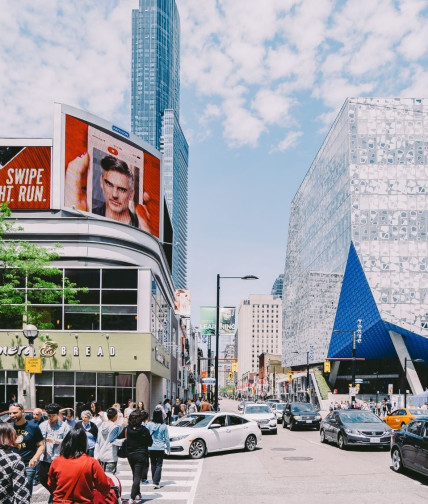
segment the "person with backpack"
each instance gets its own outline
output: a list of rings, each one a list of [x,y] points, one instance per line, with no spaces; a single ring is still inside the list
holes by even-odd
[[[170,443],[169,439],[168,428],[164,421],[161,410],[156,408],[153,413],[152,421],[147,424],[149,430],[153,440],[153,444],[148,448],[150,460],[153,485],[155,489],[160,489],[160,484],[164,455],[166,450],[168,456],[170,453]]]
[[[104,471],[115,474],[117,469],[118,456],[117,455],[117,446],[113,444],[115,442],[123,428],[115,424],[116,422],[118,413],[116,409],[112,407],[107,409],[107,415],[108,421],[101,424],[98,430],[98,437],[95,445],[94,456],[100,463]]]
[[[153,440],[149,431],[144,424],[148,418],[147,411],[134,410],[129,415],[128,424],[118,437],[119,440],[125,438],[127,449],[127,458],[132,470],[133,478],[133,482],[131,490],[131,495],[128,504],[134,504],[137,498],[141,499],[140,486],[141,480],[146,481],[149,467],[149,459],[148,448],[152,446]]]

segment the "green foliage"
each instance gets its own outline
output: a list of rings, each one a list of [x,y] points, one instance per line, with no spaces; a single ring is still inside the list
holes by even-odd
[[[319,389],[321,396],[322,400],[328,399],[328,393],[332,391],[331,390],[326,380],[319,369],[315,368],[313,370]]]
[[[50,265],[59,258],[58,250],[61,246],[57,243],[54,249],[42,247],[38,245],[27,241],[6,239],[8,234],[21,231],[14,221],[10,220],[11,212],[6,203],[0,206],[0,313],[3,323],[12,328],[18,321],[35,325],[40,329],[46,329],[54,327],[42,308],[34,309],[33,304],[48,305],[61,304],[63,297],[68,304],[76,304],[79,291],[87,291],[87,289],[79,289],[66,278],[62,280],[62,271]]]

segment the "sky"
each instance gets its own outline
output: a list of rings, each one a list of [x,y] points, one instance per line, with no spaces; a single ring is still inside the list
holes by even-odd
[[[238,306],[241,300],[251,294],[270,293],[274,280],[284,270],[290,204],[339,110],[347,97],[372,96],[425,97],[428,86],[428,0],[202,0],[176,0],[181,18],[181,98],[180,121],[190,146],[188,282],[192,298],[192,322],[198,324],[200,306],[216,304],[216,275],[227,276],[257,275],[259,280],[222,279],[221,284],[221,305]],[[60,102],[80,108],[130,130],[131,11],[138,6],[138,0],[81,0],[74,2],[55,0],[0,0],[0,137],[53,137],[53,103]]]

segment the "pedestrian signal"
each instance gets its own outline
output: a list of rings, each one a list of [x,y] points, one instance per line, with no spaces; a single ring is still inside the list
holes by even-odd
[[[228,379],[229,381],[233,381],[233,372],[229,372],[228,375]]]
[[[330,361],[326,360],[325,362],[324,360],[324,373],[330,373],[331,369],[331,365]]]
[[[288,374],[288,381],[291,383],[293,379],[293,374],[294,373],[290,372]]]

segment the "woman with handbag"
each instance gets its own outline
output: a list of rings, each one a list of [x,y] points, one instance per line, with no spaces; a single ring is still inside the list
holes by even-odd
[[[148,413],[145,411],[134,410],[129,415],[127,427],[121,433],[117,439],[125,438],[123,449],[127,449],[127,458],[132,470],[133,478],[133,483],[131,491],[131,497],[127,504],[133,504],[137,502],[137,499],[141,499],[140,488],[140,482],[146,480],[149,466],[149,462],[148,447],[152,445],[153,441],[149,431],[143,424],[148,418]]]
[[[74,504],[93,504],[96,500],[103,502],[102,497],[109,497],[113,486],[111,479],[107,477],[98,461],[87,455],[87,437],[85,432],[80,428],[74,428],[66,434],[61,446],[60,456],[54,459],[51,465],[48,476],[48,486],[53,495],[53,504],[71,503]],[[104,502],[115,502],[113,501],[104,499]]]

